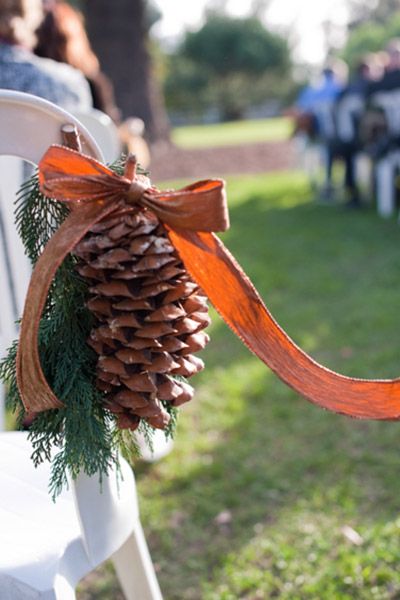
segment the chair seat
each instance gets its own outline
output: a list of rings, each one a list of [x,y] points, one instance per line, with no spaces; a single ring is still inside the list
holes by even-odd
[[[67,490],[62,493],[55,504],[47,492],[50,471],[48,462],[35,469],[31,460],[31,445],[24,432],[13,432],[0,435],[0,577],[0,589],[5,591],[4,585],[15,579],[39,591],[52,589],[55,577],[66,568],[70,571],[72,565],[76,581],[92,569],[83,546],[82,537],[71,491]]]
[[[125,517],[120,526],[111,517],[109,523],[91,523],[90,527],[96,532],[96,524],[102,538],[95,541],[89,556],[77,514],[72,490],[64,490],[54,503],[47,490],[50,474],[49,462],[35,468],[31,459],[32,448],[25,432],[8,432],[0,434],[0,587],[2,593],[17,582],[42,593],[55,587],[55,581],[64,578],[74,586],[78,581],[117,549],[132,530],[132,520],[138,519],[138,513],[131,487],[134,483],[133,476],[129,467],[124,461],[121,466],[124,480],[119,484],[118,501],[124,505],[129,498],[129,510],[120,511]],[[90,493],[91,503],[81,509],[92,513],[95,522],[97,513],[93,505],[108,501],[110,497],[99,490],[98,500]],[[96,477],[90,478],[85,477],[83,485],[100,487]],[[116,478],[111,475],[106,482],[117,489]],[[103,539],[111,522],[113,526],[108,540]],[[27,597],[24,588],[23,598]],[[18,598],[14,591],[12,597]]]

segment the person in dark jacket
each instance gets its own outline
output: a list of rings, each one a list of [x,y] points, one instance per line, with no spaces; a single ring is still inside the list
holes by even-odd
[[[378,158],[391,149],[400,147],[400,42],[400,38],[395,38],[390,41],[386,47],[387,62],[384,75],[381,79],[371,82],[367,89],[367,105],[372,112],[374,110],[380,112],[385,122],[385,127],[382,129],[381,134],[376,141],[375,158]]]
[[[366,103],[366,94],[372,78],[371,65],[367,56],[358,65],[353,76],[349,81],[337,98],[334,111],[336,131],[336,142],[335,153],[343,160],[345,169],[344,178],[344,185],[348,198],[347,206],[350,208],[361,208],[360,195],[356,178],[356,158],[361,149],[360,130],[360,122],[364,114]]]

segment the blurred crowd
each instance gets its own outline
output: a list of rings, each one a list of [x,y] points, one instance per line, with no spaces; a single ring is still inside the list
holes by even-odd
[[[116,125],[122,146],[127,151],[139,154],[139,161],[146,167],[149,162],[149,154],[147,145],[143,138],[144,122],[134,117],[129,118],[122,122],[120,111],[116,103],[112,84],[109,78],[102,72],[99,61],[90,44],[85,28],[83,15],[68,3],[56,0],[0,0],[0,88],[21,91],[44,98],[73,113],[87,113],[95,109],[109,116]]]
[[[334,161],[338,159],[344,163],[344,186],[348,207],[359,208],[363,205],[357,173],[357,161],[360,154],[368,157],[372,165],[370,182],[374,196],[380,179],[376,177],[378,165],[393,152],[400,150],[400,39],[392,39],[382,52],[366,55],[356,67],[353,74],[349,77],[347,65],[341,60],[332,60],[323,70],[319,78],[302,89],[297,99],[294,112],[295,120],[295,135],[305,153],[311,148],[319,148],[324,170],[324,180],[320,192],[320,199],[328,201],[334,200],[334,187],[332,181],[332,172]]]

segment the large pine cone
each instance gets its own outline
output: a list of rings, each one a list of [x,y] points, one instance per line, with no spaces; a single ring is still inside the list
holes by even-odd
[[[153,427],[164,429],[168,424],[170,417],[165,407],[166,402],[176,406],[191,400],[194,388],[174,376],[189,377],[203,369],[203,361],[192,354],[205,346],[209,338],[202,330],[210,321],[206,299],[189,276],[168,237],[165,229],[152,212],[127,205],[96,225],[75,248],[74,252],[81,260],[77,270],[89,283],[90,298],[87,305],[97,318],[98,324],[92,331],[88,343],[99,355],[97,370],[97,385],[105,394],[107,407],[118,416],[118,427],[136,429],[142,417]]]

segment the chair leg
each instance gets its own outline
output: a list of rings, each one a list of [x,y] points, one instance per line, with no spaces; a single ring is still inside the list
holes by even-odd
[[[61,576],[56,576],[53,589],[43,592],[39,593],[39,595],[34,597],[40,600],[76,600],[75,588],[68,580]]]
[[[389,156],[379,162],[376,168],[377,192],[377,211],[380,216],[386,218],[392,216],[395,208],[395,184],[394,169]]]
[[[4,431],[5,429],[5,389],[4,385],[0,382],[0,431]]]
[[[162,596],[144,535],[142,527],[139,521],[138,521],[131,535],[121,548],[111,557],[114,564],[122,589],[127,600],[162,600]]]

